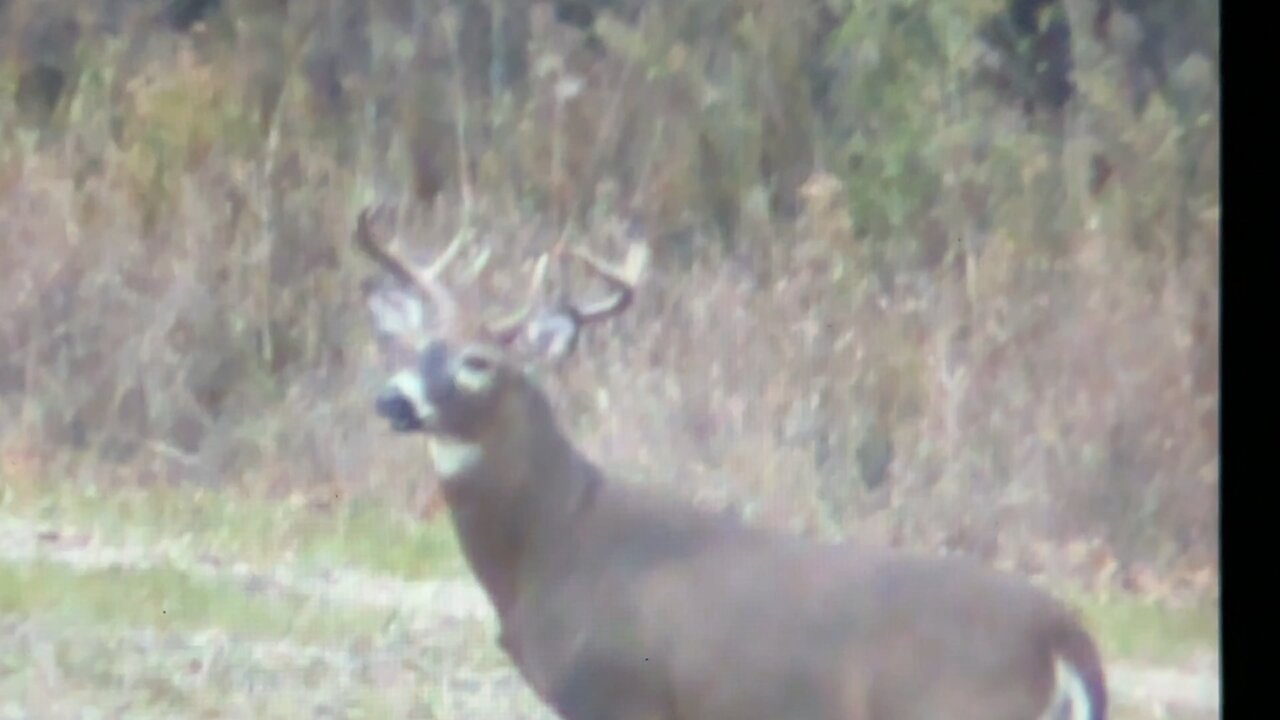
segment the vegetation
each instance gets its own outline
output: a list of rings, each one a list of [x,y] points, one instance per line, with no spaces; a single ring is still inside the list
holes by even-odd
[[[410,570],[388,566],[385,557],[367,551],[363,535],[380,533],[385,543],[421,548],[423,535],[444,532],[439,519],[423,528],[405,523],[401,510],[368,507],[362,513],[361,531],[343,532],[342,509],[290,501],[272,506],[234,492],[181,489],[119,494],[64,487],[34,495],[10,492],[0,507],[0,703],[22,717],[22,707],[82,716],[93,711],[134,717],[228,715],[299,717],[328,712],[353,717],[479,717],[494,711],[515,718],[547,718],[492,644],[493,624],[478,593],[440,592],[462,584],[456,548],[443,542]],[[1144,660],[1167,665],[1193,661],[1216,644],[1216,607],[1204,602],[1188,607],[1124,595],[1107,597],[1078,588],[1062,587],[1101,638],[1103,652],[1115,661]],[[1128,695],[1120,693],[1120,717],[1146,718]],[[192,518],[221,518],[216,525]]]
[[[461,569],[447,524],[414,517],[431,481],[414,442],[390,442],[368,407],[378,380],[358,286],[368,270],[348,245],[355,212],[375,199],[400,205],[404,239],[428,255],[460,231],[484,242],[498,271],[484,297],[507,302],[531,259],[563,236],[609,255],[638,233],[650,242],[656,262],[635,310],[547,383],[577,439],[614,471],[716,504],[733,503],[762,521],[935,551],[972,553],[1078,592],[1117,653],[1147,656],[1213,638],[1217,592],[1219,152],[1217,4],[1200,0],[989,0],[961,2],[818,0],[560,0],[553,2],[162,0],[0,0],[0,339],[0,520],[78,528],[96,542],[145,547],[181,542],[212,556],[319,573],[333,566],[421,581]],[[16,658],[38,652],[20,638],[44,634],[61,668],[112,715],[111,681],[81,674],[67,617],[94,618],[82,652],[107,657],[125,644],[168,662],[182,652],[130,630],[225,627],[312,644],[341,642],[344,633],[392,644],[385,608],[312,616],[296,595],[264,600],[213,577],[179,577],[161,567],[77,570],[30,559],[0,566],[0,627]],[[370,691],[370,716],[399,715],[427,700],[413,693],[390,710]],[[220,686],[242,711],[257,686],[243,678]],[[156,698],[177,697],[171,678],[137,670]],[[185,611],[156,624],[153,598],[170,598]],[[0,667],[0,699],[31,680]],[[317,687],[351,676],[341,663],[316,671]],[[181,701],[194,714],[220,696],[208,688]]]

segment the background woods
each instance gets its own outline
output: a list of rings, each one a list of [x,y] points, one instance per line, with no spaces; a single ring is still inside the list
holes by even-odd
[[[763,521],[981,556],[1026,572],[1161,597],[1216,592],[1218,457],[1218,3],[1203,1],[650,0],[312,0],[0,0],[0,335],[0,442],[7,480],[249,487],[303,498],[406,497],[425,482],[413,444],[388,442],[368,410],[376,371],[357,287],[368,270],[348,247],[355,211],[375,197],[400,202],[406,235],[426,255],[464,229],[491,246],[501,271],[490,295],[506,298],[525,263],[565,234],[607,255],[637,232],[651,239],[657,265],[631,314],[589,344],[569,374],[546,378],[583,448],[617,471],[716,503],[732,500]]]

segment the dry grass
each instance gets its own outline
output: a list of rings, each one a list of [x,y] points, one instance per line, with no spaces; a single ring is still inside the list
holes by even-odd
[[[456,546],[423,547],[423,527],[405,522],[403,510],[371,507],[358,514],[295,502],[268,504],[240,493],[182,488],[127,493],[90,487],[31,495],[8,492],[0,503],[0,707],[4,717],[122,715],[133,717],[255,716],[260,717],[550,717],[496,647],[494,618],[480,588],[471,579],[454,576],[459,560]],[[1177,608],[1161,602],[1058,589],[1078,606],[1102,644],[1116,718],[1210,717],[1219,701],[1216,689],[1217,632],[1213,607]],[[417,560],[414,568],[389,566],[386,559],[402,549]],[[388,552],[369,553],[369,539],[379,539]]]
[[[895,76],[856,75],[826,114],[780,111],[819,100],[778,95],[809,70],[799,55],[815,26],[798,10],[741,19],[734,37],[687,38],[691,15],[649,13],[633,26],[604,23],[602,55],[534,11],[524,49],[528,75],[503,92],[488,93],[472,47],[457,44],[479,21],[464,12],[452,25],[372,9],[350,23],[322,3],[315,22],[232,1],[225,19],[188,38],[136,28],[83,35],[68,92],[46,118],[33,123],[13,92],[0,95],[0,395],[5,463],[35,463],[51,478],[93,478],[105,484],[240,486],[277,498],[296,490],[403,501],[425,485],[414,447],[386,441],[367,411],[376,376],[356,287],[364,271],[346,241],[356,209],[376,197],[404,203],[407,235],[427,253],[464,228],[492,246],[499,273],[491,299],[504,299],[521,265],[566,233],[605,253],[620,249],[625,225],[642,221],[658,261],[636,310],[606,333],[588,339],[581,359],[549,384],[583,446],[617,472],[720,502],[735,501],[768,521],[936,550],[974,553],[1026,572],[1157,594],[1216,592],[1218,348],[1217,107],[1205,97],[1190,115],[1156,97],[1141,117],[1127,109],[1107,58],[1079,68],[1083,118],[1095,121],[1062,137],[1021,125],[964,83],[973,40],[947,34],[942,52]],[[1088,196],[1080,170],[1099,144],[1115,149],[1116,178],[1101,196]],[[829,49],[857,57],[920,27],[888,25]],[[0,60],[0,88],[18,88],[31,62],[19,52]],[[812,159],[845,157],[850,136],[867,165],[825,167]],[[30,27],[13,23],[0,31],[24,39]]]

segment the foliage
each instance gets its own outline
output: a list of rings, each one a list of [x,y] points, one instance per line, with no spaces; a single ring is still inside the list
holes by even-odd
[[[628,371],[607,374],[584,359],[558,397],[589,448],[645,478],[695,477],[690,489],[743,497],[828,530],[857,526],[892,541],[1015,557],[1028,537],[1103,537],[1129,573],[1145,565],[1199,568],[1216,560],[1218,163],[1217,61],[1182,41],[1167,83],[1135,109],[1123,55],[1093,40],[1082,18],[1070,16],[1077,92],[1065,117],[1025,116],[977,81],[987,53],[977,29],[1006,3],[715,0],[602,3],[588,31],[558,22],[547,4],[386,1],[287,3],[229,0],[181,34],[155,25],[147,13],[111,16],[115,3],[0,2],[0,294],[0,398],[7,416],[5,447],[62,455],[66,472],[219,485],[349,487],[399,497],[421,483],[415,451],[376,435],[366,401],[375,378],[356,290],[362,272],[346,242],[355,209],[376,197],[405,205],[405,227],[428,252],[462,229],[494,247],[496,300],[515,285],[512,272],[561,235],[617,250],[628,226],[644,227],[659,265],[636,314],[585,353]]]

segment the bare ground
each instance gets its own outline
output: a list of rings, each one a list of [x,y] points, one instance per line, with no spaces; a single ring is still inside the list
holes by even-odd
[[[335,607],[386,611],[394,627],[374,639],[344,645],[244,638],[217,628],[187,632],[69,627],[32,618],[0,616],[0,657],[28,659],[23,669],[0,665],[0,717],[110,717],[127,708],[136,717],[130,697],[142,682],[148,693],[176,693],[197,704],[207,700],[213,717],[228,711],[252,716],[371,717],[390,712],[399,717],[550,719],[549,715],[492,647],[495,622],[484,596],[469,578],[409,581],[343,567],[319,571],[283,564],[261,566],[196,552],[179,542],[149,546],[101,543],[86,534],[0,513],[0,562],[17,565],[39,561],[56,563],[81,572],[115,569],[169,568],[196,577],[237,585],[255,593],[295,597]],[[1195,659],[1166,667],[1117,657],[1108,660],[1108,685],[1118,719],[1204,719],[1220,717],[1220,674],[1216,650],[1209,648]],[[92,689],[73,680],[77,646],[93,646],[124,660],[100,671]],[[378,696],[377,710],[362,712],[350,700],[364,686]],[[13,691],[7,677],[26,692]],[[102,713],[85,712],[92,705]]]

